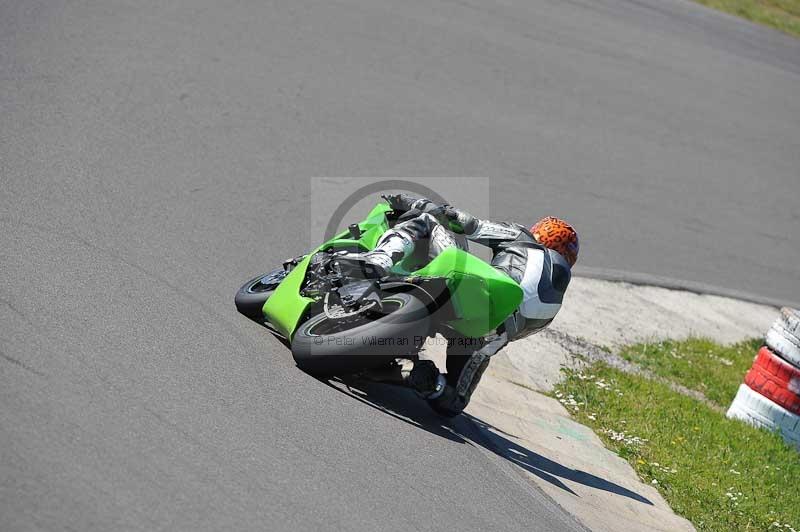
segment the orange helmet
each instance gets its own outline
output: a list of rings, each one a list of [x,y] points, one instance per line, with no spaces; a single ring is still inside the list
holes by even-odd
[[[579,249],[579,242],[577,234],[573,227],[565,221],[555,217],[545,217],[539,221],[531,228],[531,232],[536,242],[561,254],[572,267],[577,260]]]

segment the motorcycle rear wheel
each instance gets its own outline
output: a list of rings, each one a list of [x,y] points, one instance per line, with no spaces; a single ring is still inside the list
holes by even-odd
[[[364,314],[349,321],[332,319],[323,313],[313,316],[298,328],[291,343],[292,354],[298,367],[309,373],[322,376],[343,375],[383,366],[396,358],[414,355],[418,353],[430,331],[432,320],[424,303],[413,295],[406,293],[385,294],[381,299],[383,310]]]

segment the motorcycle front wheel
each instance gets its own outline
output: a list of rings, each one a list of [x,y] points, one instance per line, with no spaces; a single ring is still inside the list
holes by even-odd
[[[282,280],[286,277],[287,273],[284,268],[278,268],[266,274],[261,275],[252,279],[243,285],[237,292],[235,298],[235,304],[238,311],[251,319],[262,322],[264,318],[262,308],[265,303],[273,293]]]
[[[322,376],[351,374],[367,369],[380,367],[399,357],[410,356],[418,353],[430,331],[431,319],[424,303],[409,293],[391,293],[381,297],[381,311],[368,312],[351,319],[332,319],[324,313],[313,316],[298,328],[291,343],[292,354],[298,367],[309,373]]]

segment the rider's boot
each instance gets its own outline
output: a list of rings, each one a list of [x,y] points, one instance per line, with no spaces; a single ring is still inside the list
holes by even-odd
[[[444,393],[446,382],[445,376],[440,373],[433,361],[429,360],[419,360],[414,363],[414,366],[405,382],[406,385],[412,388],[422,397],[428,400],[436,399]]]
[[[363,253],[343,252],[333,261],[340,266],[342,273],[365,278],[379,278],[387,275],[392,267],[413,251],[415,239],[413,235],[404,230],[392,229],[384,233],[373,250]]]
[[[391,259],[384,253],[372,251],[367,253],[344,252],[338,255],[333,261],[341,273],[347,276],[368,279],[378,279],[387,275],[392,265]]]

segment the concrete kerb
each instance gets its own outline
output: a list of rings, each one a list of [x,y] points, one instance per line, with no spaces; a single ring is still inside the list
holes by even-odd
[[[774,306],[687,290],[674,290],[660,286],[646,286],[642,283],[616,282],[577,276],[570,286],[561,312],[548,332],[510,344],[506,350],[494,358],[466,413],[493,444],[497,452],[519,466],[523,474],[591,530],[693,530],[691,523],[674,513],[655,487],[642,483],[628,463],[606,448],[592,430],[574,421],[561,403],[545,395],[560,380],[562,367],[577,364],[575,354],[589,350],[597,356],[614,357],[620,346],[635,342],[703,336],[726,343],[761,335],[779,313]]]

